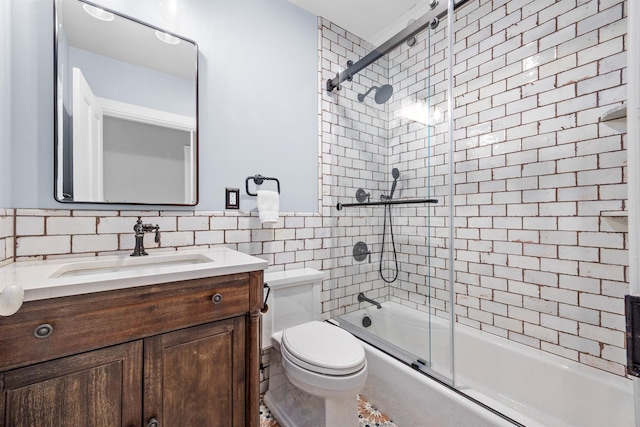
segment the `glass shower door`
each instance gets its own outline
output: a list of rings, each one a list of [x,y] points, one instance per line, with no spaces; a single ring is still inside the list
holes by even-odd
[[[452,366],[448,248],[448,115],[447,74],[442,62],[446,59],[446,26],[434,21],[433,27],[417,33],[411,45],[403,42],[377,61],[342,84],[339,91],[324,95],[323,128],[328,130],[323,141],[323,156],[326,161],[324,194],[328,195],[325,209],[331,213],[333,265],[329,287],[331,317],[340,318],[345,327],[402,361],[447,383],[452,383]],[[329,78],[342,69],[350,58],[348,53],[343,57],[336,51],[326,54],[330,59],[325,75]],[[355,51],[370,52],[375,48],[347,33]],[[322,27],[327,39],[333,38],[332,27]]]
[[[446,31],[443,24],[434,25],[417,35],[414,46],[402,45],[389,55],[390,82],[401,89],[397,98],[390,106],[389,119],[389,164],[400,169],[402,178],[399,199],[425,198],[438,200],[435,204],[398,206],[394,207],[402,257],[402,274],[399,281],[389,284],[390,301],[424,314],[419,322],[425,326],[406,345],[414,347],[419,358],[415,363],[419,369],[449,383],[452,379],[452,355],[450,342],[449,269],[446,257],[448,241],[447,198],[448,190],[447,161],[448,144],[447,131],[447,77],[441,63],[446,54]]]

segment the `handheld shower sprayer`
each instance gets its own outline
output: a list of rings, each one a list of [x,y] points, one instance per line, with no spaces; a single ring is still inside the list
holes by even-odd
[[[398,178],[399,178],[400,174],[398,169],[397,168],[393,168],[392,171],[392,176],[394,179],[388,199],[391,200],[393,197],[396,187]]]
[[[388,196],[384,194],[380,196],[381,201],[388,200],[392,200],[396,188],[398,177],[399,179],[400,174],[399,170],[397,168],[393,168],[392,171],[392,176],[394,180],[392,184],[391,190]]]

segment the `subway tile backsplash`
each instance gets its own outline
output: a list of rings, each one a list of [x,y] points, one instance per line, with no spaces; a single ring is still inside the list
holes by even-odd
[[[323,225],[319,215],[282,213],[278,224],[265,228],[261,225],[257,214],[249,213],[204,212],[136,211],[97,211],[16,209],[15,258],[18,262],[27,260],[56,258],[74,256],[128,254],[133,250],[135,242],[133,226],[140,215],[145,223],[159,224],[161,233],[160,245],[154,242],[154,233],[145,234],[145,248],[160,250],[181,250],[199,247],[225,246],[263,258],[277,269],[309,267],[325,270],[331,268],[327,263],[329,256],[322,237],[331,234]],[[13,210],[5,210],[5,217],[0,217],[0,224],[13,224]],[[7,245],[13,246],[12,227],[7,229]],[[14,258],[12,253],[7,258]]]

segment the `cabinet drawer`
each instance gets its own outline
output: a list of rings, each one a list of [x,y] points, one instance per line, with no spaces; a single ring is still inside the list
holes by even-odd
[[[25,303],[17,314],[0,319],[0,370],[8,369],[94,349],[247,313],[250,308],[250,272],[233,275],[200,279],[46,300]],[[37,337],[39,331],[43,336],[48,327],[42,325],[49,325],[51,332],[47,337]]]

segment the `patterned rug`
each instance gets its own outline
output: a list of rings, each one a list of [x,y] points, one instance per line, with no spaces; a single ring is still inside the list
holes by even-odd
[[[399,427],[385,415],[380,412],[374,405],[370,403],[362,396],[358,395],[358,413],[359,423],[357,427]],[[261,401],[260,410],[260,427],[280,427],[265,404]]]

